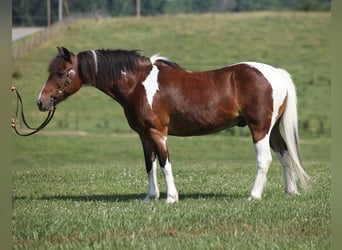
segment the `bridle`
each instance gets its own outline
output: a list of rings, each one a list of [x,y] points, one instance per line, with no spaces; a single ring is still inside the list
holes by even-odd
[[[58,89],[57,95],[52,96],[50,101],[53,103],[54,108],[55,110],[55,104],[59,96],[60,95],[65,92],[65,88],[69,86],[76,74],[76,73],[74,69],[74,65],[73,68],[68,71],[67,74],[67,78],[64,84],[60,87]]]
[[[57,95],[51,97],[51,101],[53,105],[53,109],[49,111],[47,116],[40,126],[36,127],[35,128],[30,126],[26,121],[24,114],[23,106],[23,102],[21,96],[18,91],[16,87],[13,86],[11,90],[12,92],[16,93],[17,99],[17,106],[15,114],[15,117],[12,117],[11,123],[11,127],[13,128],[17,135],[24,136],[29,136],[34,134],[46,127],[53,117],[56,109],[56,102],[59,96],[60,95],[65,92],[65,87],[69,86],[76,74],[77,60],[77,55],[75,58],[75,62],[72,68],[67,73],[67,78],[65,82],[58,90]],[[21,118],[25,126],[31,131],[27,133],[23,133],[18,130],[16,126],[16,122],[19,112],[19,104],[20,106],[20,112]]]
[[[51,100],[50,100],[53,104],[55,110],[55,104],[59,96],[65,92],[65,88],[69,86],[73,79],[76,75],[76,70],[78,66],[78,62],[77,57],[76,55],[74,61],[72,68],[67,71],[67,78],[63,85],[62,86],[58,88],[57,95],[51,96]]]

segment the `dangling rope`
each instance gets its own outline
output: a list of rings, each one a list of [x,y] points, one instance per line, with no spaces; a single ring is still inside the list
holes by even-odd
[[[41,125],[35,128],[29,126],[25,119],[23,107],[23,102],[21,97],[16,87],[12,87],[11,91],[16,93],[17,99],[17,109],[16,107],[15,117],[12,117],[11,125],[17,135],[24,136],[29,136],[34,134],[38,132],[48,125],[49,121],[50,122],[54,115],[55,111],[55,107],[51,110],[49,111],[47,116],[46,118]],[[20,106],[20,112],[21,118],[24,124],[28,129],[32,130],[31,132],[25,133],[19,132],[16,126],[16,121],[19,114],[19,104]]]

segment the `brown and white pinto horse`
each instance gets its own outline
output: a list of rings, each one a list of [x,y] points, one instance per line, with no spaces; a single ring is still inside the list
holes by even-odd
[[[286,71],[265,64],[254,62],[243,62],[211,71],[193,72],[184,69],[168,59],[157,56],[149,58],[139,55],[136,51],[114,50],[93,50],[81,52],[77,56],[63,47],[58,49],[58,54],[49,65],[49,77],[39,95],[37,103],[40,111],[54,110],[56,105],[77,91],[86,84],[96,87],[120,103],[123,108],[130,127],[139,134],[142,143],[149,185],[146,202],[160,198],[157,182],[157,158],[165,177],[168,203],[178,202],[178,194],[174,181],[167,143],[167,135],[182,136],[204,135],[235,126],[248,126],[251,132],[257,158],[257,175],[249,199],[261,199],[266,177],[272,158],[270,148],[274,150],[283,167],[285,180],[285,192],[289,194],[298,194],[296,182],[298,177],[304,189],[309,185],[309,178],[303,168],[299,149],[297,121],[296,91],[290,76]]]

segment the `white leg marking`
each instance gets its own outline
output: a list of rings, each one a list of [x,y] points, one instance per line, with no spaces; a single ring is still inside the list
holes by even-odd
[[[146,94],[147,99],[149,104],[152,110],[153,97],[159,89],[158,82],[158,75],[159,71],[157,67],[158,66],[153,65],[152,69],[147,77],[142,83],[145,88]]]
[[[172,167],[170,162],[169,161],[167,158],[165,166],[162,168],[166,183],[167,193],[167,198],[166,202],[169,203],[174,203],[178,202],[179,196],[178,198],[178,193],[176,188],[172,171]]]
[[[292,161],[288,152],[289,151],[285,151],[283,154],[277,153],[277,155],[283,167],[284,174],[285,180],[285,192],[288,194],[299,194],[297,189],[296,180],[296,175]]]
[[[267,173],[272,160],[272,158],[269,143],[269,135],[267,134],[264,138],[255,144],[254,145],[256,153],[257,163],[257,173],[253,188],[250,195],[249,200],[256,199],[261,199],[262,194],[264,186],[265,186]]]
[[[157,180],[157,160],[156,158],[153,162],[152,168],[148,174],[148,178],[149,186],[148,193],[144,200],[145,201],[151,201],[159,199],[159,190]]]

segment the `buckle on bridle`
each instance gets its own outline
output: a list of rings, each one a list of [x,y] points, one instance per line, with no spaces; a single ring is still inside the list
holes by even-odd
[[[76,73],[72,68],[68,73],[68,77],[71,78],[73,78],[76,74]]]
[[[76,72],[72,69],[70,70],[69,71],[67,77],[68,77],[66,81],[65,86],[68,86],[71,82],[73,78],[76,74]]]

